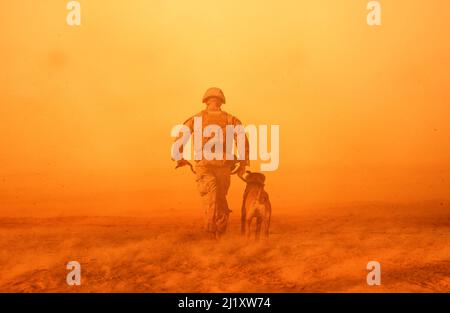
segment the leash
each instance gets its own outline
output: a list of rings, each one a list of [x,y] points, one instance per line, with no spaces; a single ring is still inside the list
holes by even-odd
[[[185,160],[184,164],[179,164],[174,168],[177,169],[180,167],[186,166],[186,165],[190,167],[190,171],[191,170],[193,174],[196,174],[196,170],[195,172],[193,165],[189,161]],[[239,168],[239,166],[237,166],[232,170],[231,175],[236,175]],[[243,182],[247,183],[247,181],[242,176],[238,175],[238,176]],[[237,162],[236,164],[238,164]]]
[[[189,166],[191,171],[192,171],[192,173],[196,174],[196,172],[193,167],[193,166],[190,162],[185,160],[185,163],[183,164],[179,164],[174,168],[176,169],[180,167],[186,166],[187,165]]]

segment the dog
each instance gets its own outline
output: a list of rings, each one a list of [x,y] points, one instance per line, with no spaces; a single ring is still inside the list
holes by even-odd
[[[265,174],[248,171],[243,179],[247,185],[244,193],[242,206],[241,225],[241,234],[247,236],[248,239],[251,234],[251,225],[254,218],[256,219],[255,239],[258,240],[260,239],[261,228],[263,227],[263,234],[267,239],[269,235],[269,229],[272,209],[268,194],[264,189]]]

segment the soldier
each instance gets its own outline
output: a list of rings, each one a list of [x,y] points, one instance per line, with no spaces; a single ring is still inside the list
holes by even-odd
[[[226,197],[230,184],[230,176],[234,166],[238,165],[236,170],[238,175],[242,177],[245,173],[245,169],[249,164],[249,145],[247,137],[243,134],[245,141],[245,151],[238,151],[242,157],[238,161],[234,155],[230,156],[231,151],[226,151],[226,139],[219,143],[225,152],[220,159],[213,159],[204,157],[200,160],[196,160],[195,171],[198,190],[201,196],[205,213],[205,229],[213,238],[218,239],[226,230],[230,211]],[[202,136],[205,128],[210,125],[218,125],[222,130],[223,137],[227,135],[226,126],[231,125],[235,127],[242,124],[237,118],[221,110],[221,106],[226,102],[225,97],[221,89],[217,88],[209,88],[203,96],[203,102],[207,105],[206,109],[188,119],[184,124],[190,129],[191,133],[194,131],[194,117],[202,117]],[[177,167],[191,164],[187,161],[183,159],[177,161]],[[202,150],[209,138],[202,137]],[[237,135],[236,131],[233,135],[233,140],[237,140]]]

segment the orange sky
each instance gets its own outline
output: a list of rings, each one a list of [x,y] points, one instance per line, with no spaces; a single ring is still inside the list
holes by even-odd
[[[21,0],[0,3],[0,215],[147,214],[182,209],[190,210],[199,202],[192,176],[187,169],[174,171],[170,158],[170,128],[203,108],[201,97],[206,87],[217,86],[223,88],[228,100],[224,108],[248,124],[279,124],[281,133],[280,170],[268,174],[267,189],[281,210],[296,209],[315,203],[340,203],[352,201],[414,201],[450,197],[450,97],[449,93],[450,73],[450,3],[442,1],[400,0],[382,2],[382,27],[369,27],[366,23],[366,0],[348,1],[323,0],[319,1],[199,1],[82,1],[82,26],[70,28],[66,23],[66,1],[49,0],[43,1]],[[244,185],[234,177],[230,197],[231,205],[238,206]]]

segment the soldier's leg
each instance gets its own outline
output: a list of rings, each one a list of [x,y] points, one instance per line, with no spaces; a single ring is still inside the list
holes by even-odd
[[[249,239],[251,234],[251,224],[253,219],[253,215],[249,216],[247,214],[246,221],[246,235],[247,239]]]
[[[221,167],[216,169],[217,189],[217,197],[216,202],[217,200],[216,217],[216,226],[218,234],[223,234],[227,228],[228,219],[230,211],[227,201],[226,196],[228,192],[230,185],[230,181],[231,169],[228,167]]]
[[[260,238],[261,228],[263,220],[262,217],[258,216],[256,220],[256,227],[255,236],[255,240],[259,240]]]
[[[217,187],[216,178],[215,174],[211,168],[196,166],[197,180],[197,186],[199,191],[202,198],[202,202],[205,216],[205,231],[215,234],[216,230],[216,225],[215,221],[216,217],[217,193]]]

